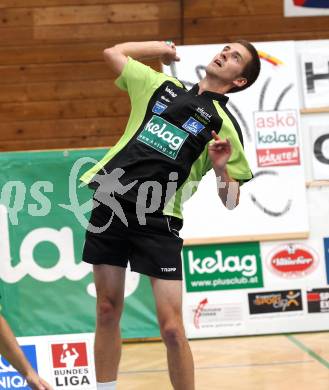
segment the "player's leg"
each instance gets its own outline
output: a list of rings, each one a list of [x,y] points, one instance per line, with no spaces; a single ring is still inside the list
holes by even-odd
[[[175,390],[194,390],[194,366],[192,354],[185,333],[182,317],[182,280],[168,280],[151,278],[152,285],[155,298],[159,324],[162,338],[167,348],[167,354],[169,373],[172,384]]]
[[[130,246],[127,238],[129,235],[125,226],[118,217],[112,218],[113,212],[110,208],[103,204],[95,201],[95,206],[92,212],[89,225],[86,234],[86,238],[83,253],[83,260],[93,265],[94,277],[97,296],[95,343],[94,347],[95,353],[96,380],[104,385],[97,384],[97,389],[115,389],[115,383],[109,383],[116,380],[121,353],[121,340],[119,322],[122,313],[124,298],[125,270],[129,256]]]
[[[121,355],[121,339],[119,323],[122,312],[124,299],[125,268],[117,266],[105,265],[94,265],[94,277],[97,295],[97,304],[96,309],[97,317],[96,322],[95,343],[94,348],[95,356],[96,376],[97,382],[111,382],[116,380],[117,376],[119,363]]]

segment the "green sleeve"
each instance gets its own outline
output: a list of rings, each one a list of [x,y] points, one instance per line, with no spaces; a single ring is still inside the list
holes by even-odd
[[[172,78],[162,73],[157,71],[146,65],[129,57],[128,58],[128,62],[126,63],[120,76],[116,79],[115,84],[122,90],[127,91],[132,101],[138,99],[146,94],[151,90],[154,90],[160,85],[167,79],[172,81]]]
[[[253,176],[247,159],[242,145],[239,138],[238,133],[234,125],[229,117],[216,101],[214,103],[217,110],[223,121],[222,126],[220,130],[220,137],[223,139],[229,139],[231,143],[232,147],[232,154],[227,164],[227,171],[230,177],[240,182],[240,185],[252,179]],[[208,164],[212,164],[208,155],[207,161],[206,168],[210,169]]]
[[[253,176],[248,163],[244,154],[245,153],[241,154],[241,150],[235,150],[235,152],[233,151],[232,155],[226,166],[229,176],[240,183],[240,186],[246,182],[252,179]],[[202,175],[205,175],[212,167],[212,162],[207,152],[207,154],[203,161],[202,171]]]

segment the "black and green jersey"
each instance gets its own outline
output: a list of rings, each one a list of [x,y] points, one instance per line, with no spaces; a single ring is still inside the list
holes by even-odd
[[[161,190],[160,210],[165,214],[182,218],[182,205],[195,191],[200,180],[212,166],[206,147],[212,140],[211,131],[215,130],[222,138],[230,138],[233,152],[227,166],[228,175],[241,182],[250,180],[252,175],[243,150],[243,140],[239,125],[226,107],[228,97],[208,91],[198,94],[199,88],[197,84],[189,91],[176,79],[154,70],[128,57],[128,61],[116,83],[118,87],[128,92],[131,102],[131,112],[125,132],[116,145],[90,170],[84,174],[81,180],[93,187],[98,186],[93,180],[96,173],[103,174],[109,173],[119,167],[125,172],[119,181],[124,185],[136,183],[129,191],[120,196],[129,201],[136,202],[138,193],[146,181],[151,185],[144,188]]]

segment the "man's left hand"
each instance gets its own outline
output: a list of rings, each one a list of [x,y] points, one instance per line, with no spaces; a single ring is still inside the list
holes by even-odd
[[[208,148],[208,153],[213,165],[214,170],[221,170],[225,168],[226,164],[230,158],[232,153],[232,147],[230,141],[227,139],[223,140],[217,135],[215,131],[212,131],[212,136],[214,140],[214,142],[209,145]]]

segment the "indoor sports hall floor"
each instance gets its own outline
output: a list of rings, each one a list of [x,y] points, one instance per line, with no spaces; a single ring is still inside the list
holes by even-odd
[[[194,355],[196,372],[196,390],[323,390],[329,390],[329,332],[282,335],[195,340],[190,343]],[[159,342],[143,342],[145,343],[124,344],[117,390],[168,390],[172,389],[168,378],[164,345]]]

